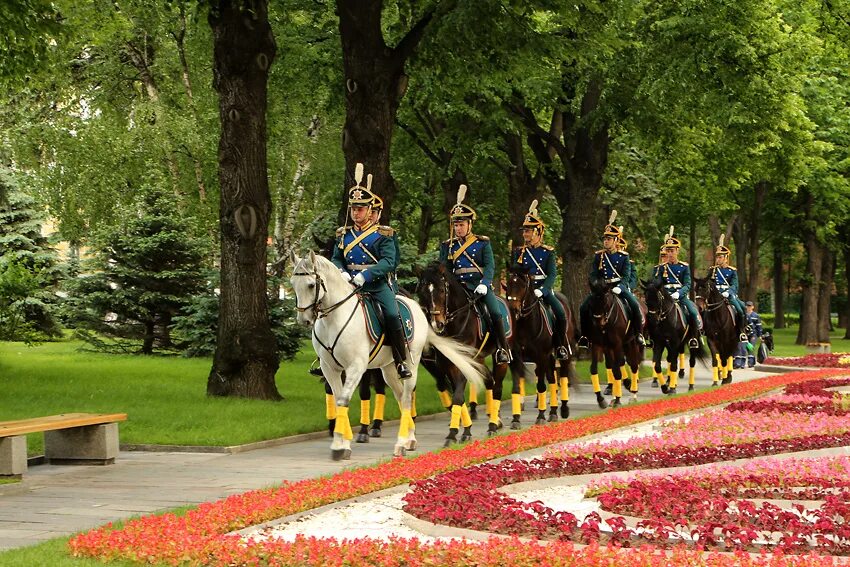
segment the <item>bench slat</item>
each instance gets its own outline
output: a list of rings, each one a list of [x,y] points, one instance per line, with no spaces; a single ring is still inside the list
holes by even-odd
[[[53,430],[124,421],[128,418],[126,413],[108,414],[69,413],[28,419],[0,422],[0,437],[5,437]]]

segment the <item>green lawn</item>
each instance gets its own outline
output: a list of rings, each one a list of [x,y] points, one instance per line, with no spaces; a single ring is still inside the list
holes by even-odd
[[[783,329],[774,329],[772,333],[774,337],[775,349],[771,356],[783,357],[802,356],[807,354],[805,346],[795,344],[798,329],[796,326]],[[844,339],[845,329],[836,328],[830,335],[832,352],[850,352],[850,340]]]

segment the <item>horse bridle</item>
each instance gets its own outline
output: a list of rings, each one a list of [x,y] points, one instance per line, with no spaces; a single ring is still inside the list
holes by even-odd
[[[676,303],[674,299],[669,307],[662,312],[658,317],[658,321],[664,321],[670,313],[675,307]],[[657,288],[656,293],[659,305],[663,305],[664,296],[659,288],[658,290]],[[647,309],[647,314],[657,315],[660,312],[657,310],[651,310]]]
[[[539,304],[540,298],[533,294],[533,292],[531,288],[532,282],[531,278],[527,278],[526,283],[525,296],[524,294],[523,302],[520,306],[519,312],[514,318],[518,320],[526,317],[532,313],[535,307]],[[509,301],[515,301],[520,298],[514,296],[514,297],[508,295],[506,298]],[[530,294],[535,299],[528,305],[525,303]]]
[[[336,303],[326,308],[321,308],[319,305],[320,300],[319,295],[320,288],[326,295],[327,291],[324,280],[318,272],[294,272],[292,276],[313,276],[316,281],[314,298],[312,303],[303,307],[296,305],[296,310],[302,313],[309,310],[313,310],[315,318],[320,319],[325,317],[335,310],[360,291],[362,287],[355,287],[351,293]]]
[[[441,276],[443,283],[445,303],[445,311],[444,315],[445,321],[443,332],[456,317],[462,313],[466,313],[466,319],[463,326],[465,326],[470,315],[472,306],[476,303],[476,298],[468,299],[466,304],[452,311],[448,311],[449,285],[449,281],[445,276]],[[433,296],[433,291],[429,292],[430,300],[430,308],[427,312],[430,318],[444,313],[436,308]]]
[[[591,310],[591,314],[594,319],[605,319],[605,323],[603,324],[603,328],[610,322],[612,313],[613,313],[616,306],[617,306],[617,302],[616,298],[612,297],[611,307],[606,315],[593,313]]]
[[[705,302],[705,307],[703,310],[707,312],[710,312],[720,308],[725,304],[729,303],[728,299],[721,295],[721,299],[715,303],[709,303],[708,297],[704,297],[700,295],[696,295],[694,299],[703,299]],[[720,291],[716,288],[712,288],[711,284],[709,284],[709,297],[712,291]]]

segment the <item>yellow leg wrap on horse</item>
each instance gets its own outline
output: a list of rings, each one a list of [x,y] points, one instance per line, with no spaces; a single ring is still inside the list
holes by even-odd
[[[630,369],[630,375],[631,379],[630,390],[633,393],[637,393],[639,388],[639,372],[632,372]]]
[[[386,394],[375,394],[375,409],[373,419],[380,420],[384,421],[384,412],[386,400]]]
[[[694,385],[695,383],[695,368],[690,366],[689,371],[689,385]]]
[[[326,394],[326,417],[328,420],[335,419],[337,416],[336,406],[334,396],[331,394]]]
[[[498,426],[499,420],[499,413],[501,404],[501,400],[494,399],[491,406],[491,411],[489,419],[489,423],[497,424]],[[518,395],[512,395],[512,397],[518,397]]]
[[[550,401],[550,407],[558,407],[559,403],[558,394],[558,389],[557,382],[553,384],[549,384],[548,386]]]
[[[361,400],[360,405],[361,409],[360,414],[360,425],[370,425],[370,415],[371,409],[369,400]]]
[[[727,360],[727,364],[726,366],[727,370],[727,374],[733,370],[733,357],[729,356]]]
[[[723,366],[723,364],[721,361],[719,353],[717,354],[715,354],[715,356],[717,363],[719,367]]]
[[[660,385],[662,385],[666,384],[666,375],[662,372],[656,372],[655,374],[658,381]]]
[[[592,374],[591,376],[591,380],[594,393],[596,393],[601,392],[599,375],[597,374]]]
[[[545,410],[546,408],[546,392],[538,392],[537,395],[537,409],[541,411]]]
[[[561,377],[559,381],[560,385],[560,397],[561,401],[569,401],[569,381],[567,377]]]
[[[464,403],[461,407],[461,424],[465,427],[470,427],[472,424],[472,419],[471,419],[467,405]]]
[[[344,438],[349,440],[353,438],[353,434],[351,428],[348,414],[349,410],[348,406],[337,406],[337,415],[334,433],[340,433]]]
[[[417,415],[416,402],[416,393],[415,389],[412,393],[411,398],[411,417],[416,417]]]
[[[460,422],[461,416],[461,406],[453,405],[451,408],[450,428],[459,429]]]
[[[408,438],[410,431],[410,424],[412,421],[409,408],[408,410],[402,410],[401,415],[398,437],[402,438]],[[459,406],[453,406],[452,411],[454,417],[454,408],[457,407],[458,409],[458,417],[460,409]]]
[[[712,369],[713,383],[715,383],[719,382],[719,368],[715,365]]]
[[[627,365],[625,364],[621,367],[620,371],[621,379],[624,379],[629,376],[628,371],[629,370]]]
[[[452,396],[446,391],[439,391],[438,394],[442,404],[446,408],[450,408],[452,405]]]
[[[607,381],[608,384],[613,384],[614,380],[613,370],[611,369],[606,369],[606,373]]]
[[[669,388],[673,388],[677,387],[677,375],[678,373],[676,371],[670,370],[668,376]]]
[[[521,377],[519,387],[520,385],[520,395],[524,398],[526,394],[525,379],[524,377]]]
[[[678,359],[678,367],[680,368],[684,368],[685,362],[685,355],[684,353],[680,353]]]
[[[620,379],[615,379],[613,385],[612,392],[615,398],[619,398],[622,397],[622,380]]]
[[[469,385],[469,401],[477,403],[478,401],[478,395],[477,386],[474,384],[470,382]]]
[[[485,393],[486,412],[489,416],[492,412],[492,405],[494,400],[493,393],[493,389],[487,389]]]
[[[511,409],[512,415],[520,415],[521,411],[522,397],[518,394],[511,394]],[[492,413],[491,416],[491,422],[495,422],[492,419]],[[494,399],[494,407],[496,401]]]

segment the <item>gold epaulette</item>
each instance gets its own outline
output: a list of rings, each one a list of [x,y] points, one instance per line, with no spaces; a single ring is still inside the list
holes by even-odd
[[[678,263],[685,266],[689,266],[689,264],[685,262],[681,261],[678,262]]]
[[[380,234],[384,236],[391,237],[394,235],[394,229],[389,226],[384,225],[380,225],[377,230]]]
[[[599,254],[604,253],[607,251],[604,249],[600,249],[602,250],[598,250],[593,254]]]
[[[553,251],[554,249],[554,247],[547,245],[543,245],[542,247],[546,250]]]
[[[484,241],[488,241],[490,240],[489,237],[485,236],[477,235],[473,235],[479,240]]]
[[[347,229],[348,228],[344,226],[336,229],[336,237],[338,238],[344,235]]]
[[[733,270],[737,271],[737,268],[733,266],[726,266]]]
[[[619,251],[622,255],[629,256],[629,253],[627,251],[621,250],[623,251]]]
[[[452,241],[455,239],[447,239],[442,242],[442,244],[448,245],[450,246]]]

